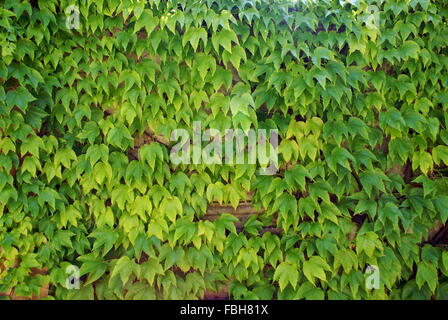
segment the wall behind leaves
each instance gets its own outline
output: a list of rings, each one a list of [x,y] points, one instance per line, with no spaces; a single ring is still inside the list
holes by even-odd
[[[441,237],[430,237],[430,231],[446,223],[448,216],[448,89],[448,3],[444,0],[325,1],[221,0],[210,1],[64,0],[29,1],[1,0],[0,17],[0,292],[29,297],[38,294],[41,287],[49,286],[49,296],[60,299],[196,299],[227,285],[231,299],[445,299],[448,294],[448,253]],[[259,165],[172,164],[169,157],[171,132],[179,127],[190,131],[196,119],[208,128],[277,129],[280,133],[278,173],[270,177],[258,174]],[[225,211],[215,220],[204,219],[208,208],[215,203],[237,207],[249,201],[258,212],[243,221]],[[66,289],[66,268],[78,265],[81,282],[79,291]],[[380,273],[380,288],[370,290],[365,284],[367,266],[377,266]]]

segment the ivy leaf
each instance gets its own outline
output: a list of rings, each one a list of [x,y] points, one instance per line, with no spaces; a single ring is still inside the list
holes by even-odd
[[[438,274],[437,269],[432,263],[426,262],[420,262],[417,267],[416,282],[419,288],[421,288],[425,282],[426,283],[427,283],[432,293],[433,292],[434,293],[437,287],[438,283]]]
[[[292,169],[287,170],[285,173],[285,177],[286,181],[290,187],[297,185],[301,191],[305,191],[306,181],[306,177],[308,177],[308,173],[306,169],[302,166],[298,165],[294,165]]]
[[[152,144],[147,144],[141,147],[140,150],[140,156],[141,160],[149,163],[150,166],[154,171],[156,163],[157,159],[161,161],[165,160],[164,159],[163,149],[162,148],[159,144],[155,143],[150,143]]]
[[[373,188],[371,187],[376,187],[379,191],[385,192],[384,180],[389,182],[390,180],[384,173],[379,170],[368,170],[360,175],[360,179],[363,186],[365,190],[368,194],[370,194]]]
[[[216,228],[217,232],[227,230],[231,232],[232,234],[236,234],[236,231],[235,222],[240,221],[236,217],[232,215],[227,213],[223,213],[218,219],[216,222]]]
[[[132,214],[137,214],[145,223],[147,220],[147,218],[150,214],[152,210],[152,205],[148,197],[149,196],[137,196],[134,201],[133,207],[131,213]]]
[[[123,256],[117,260],[113,269],[111,273],[110,279],[112,280],[114,278],[118,275],[119,275],[121,280],[123,284],[126,283],[129,279],[133,271],[133,268],[134,262],[130,260],[130,258],[126,256]]]
[[[109,150],[107,145],[102,144],[100,145],[92,145],[87,149],[86,156],[90,161],[91,166],[94,166],[97,161],[101,159],[104,162],[108,162],[109,154]]]
[[[68,222],[70,221],[71,225],[75,226],[76,228],[77,224],[77,220],[82,218],[82,216],[80,212],[73,206],[70,206],[64,210],[61,210],[61,223],[63,227],[66,227]]]
[[[122,150],[126,150],[128,147],[133,146],[133,139],[129,132],[129,130],[123,125],[119,125],[119,126],[112,128],[109,132],[107,138],[107,142],[113,146],[120,148]]]
[[[312,256],[309,260],[305,261],[303,265],[303,270],[304,274],[309,281],[314,285],[315,285],[315,278],[317,278],[325,282],[326,282],[326,276],[325,271],[331,271],[331,268],[325,260],[318,256]]]
[[[299,155],[299,147],[295,141],[293,140],[282,140],[279,147],[279,151],[283,156],[283,157],[286,162],[290,162],[292,160],[297,160]],[[294,159],[293,157],[294,154]]]
[[[103,247],[103,255],[107,254],[112,248],[116,243],[119,237],[119,233],[112,229],[102,228],[98,228],[93,231],[90,236],[96,238],[96,241],[94,242],[93,249],[94,251],[102,247]]]
[[[158,24],[158,18],[153,15],[153,11],[149,9],[145,9],[136,22],[134,28],[134,33],[138,31],[144,27],[147,33],[147,37],[149,37],[153,30],[155,29]]]
[[[307,300],[324,300],[325,298],[325,294],[323,290],[314,286],[309,282],[306,282],[299,286],[299,287],[294,298],[295,299],[303,299],[303,298]]]
[[[183,212],[182,204],[178,198],[176,197],[172,197],[170,198],[164,198],[160,204],[159,209],[162,214],[167,216],[167,217],[171,222],[175,222],[177,216],[181,216]]]
[[[190,43],[193,48],[195,52],[196,51],[199,43],[199,41],[201,38],[204,44],[204,48],[207,44],[207,38],[208,40],[207,32],[202,28],[190,27],[186,32],[184,36],[183,35],[182,44],[184,47],[187,42],[191,42]]]
[[[153,258],[141,264],[141,276],[144,280],[145,278],[151,286],[155,283],[154,282],[156,275],[164,275],[165,273],[161,264],[155,259]]]
[[[57,151],[55,155],[55,159],[54,160],[55,166],[59,166],[61,163],[65,168],[70,168],[71,166],[71,161],[76,161],[77,157],[75,153],[72,149],[66,148]]]
[[[23,111],[27,110],[28,103],[37,99],[32,95],[30,94],[28,90],[23,87],[19,87],[15,90],[11,90],[7,92],[6,97],[6,106],[8,107],[8,111],[10,111],[15,105]]]
[[[99,162],[97,163],[96,163],[93,169],[95,180],[99,185],[103,185],[104,182],[110,182],[112,178],[113,174],[113,170],[110,164],[106,162]],[[107,180],[104,179],[108,178],[107,179]]]
[[[313,64],[320,68],[321,64],[321,60],[324,59],[330,60],[334,60],[334,53],[330,50],[326,48],[322,47],[317,47],[314,51],[311,59],[312,59]]]
[[[412,41],[405,41],[399,50],[401,58],[405,60],[409,58],[418,59],[420,51],[420,47],[419,46],[416,42]]]
[[[249,110],[249,106],[254,107],[255,107],[255,103],[252,97],[249,93],[244,93],[244,94],[232,97],[231,101],[230,102],[230,107],[231,111],[234,116],[239,112],[240,112],[248,116],[250,116]]]
[[[106,272],[107,268],[107,264],[104,262],[100,260],[90,260],[83,262],[83,263],[80,269],[80,276],[87,274],[88,274],[88,279],[84,284],[84,285],[88,285],[96,281],[97,280]]]
[[[218,53],[219,49],[219,46],[221,46],[230,53],[232,52],[232,47],[231,43],[234,42],[235,44],[239,44],[238,38],[237,37],[235,33],[231,30],[224,29],[219,32],[213,33],[212,38],[212,43],[214,48]]]
[[[339,250],[335,255],[335,259],[334,264],[336,270],[339,266],[342,266],[344,270],[345,273],[349,274],[352,269],[357,269],[358,265],[358,260],[356,255],[352,250],[348,250],[347,249],[343,250]]]
[[[368,257],[372,257],[376,248],[380,249],[382,252],[382,244],[380,240],[379,239],[377,234],[371,231],[370,231],[365,234],[358,234],[356,238],[356,251],[359,255],[361,252],[365,252]]]
[[[425,98],[420,98],[422,99],[418,99],[415,104],[415,109],[416,111],[420,111],[423,115],[427,115],[430,109],[433,105],[433,104],[429,99]]]
[[[88,139],[89,143],[92,144],[93,144],[95,140],[98,136],[100,132],[99,128],[96,122],[90,121],[85,126],[83,131],[78,134],[78,138],[83,139]]]
[[[434,147],[432,153],[432,157],[434,161],[439,166],[442,160],[445,165],[448,165],[448,146],[438,145],[440,146]]]
[[[433,167],[433,160],[431,154],[425,151],[419,151],[421,152],[416,152],[413,154],[412,161],[412,166],[413,170],[415,170],[419,167],[422,172],[422,173],[426,175]]]
[[[444,251],[443,253],[442,251],[442,262],[443,266],[448,273],[448,251]]]
[[[224,197],[224,189],[222,183],[216,183],[214,184],[210,184],[207,188],[206,194],[208,202],[213,202],[211,201],[215,200],[221,204],[223,203]]]
[[[283,262],[279,264],[275,270],[274,277],[273,275],[273,280],[279,282],[280,290],[283,291],[289,283],[295,289],[297,285],[298,281],[298,277],[299,275],[297,266],[286,262]]]
[[[448,219],[448,196],[442,195],[440,195],[440,196],[434,199],[434,203],[441,217],[441,221],[445,224]]]

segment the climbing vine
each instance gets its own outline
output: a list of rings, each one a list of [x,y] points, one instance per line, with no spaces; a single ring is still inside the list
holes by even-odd
[[[448,253],[443,235],[448,217],[448,3],[444,0],[308,1],[234,0],[79,0],[1,0],[0,13],[0,291],[7,297],[34,297],[47,287],[48,297],[60,299],[198,299],[227,287],[230,299],[446,299],[448,294]],[[193,121],[200,121],[203,129],[278,129],[278,169],[274,175],[259,175],[260,164],[173,164],[170,157],[173,129],[193,130]],[[66,288],[67,267],[79,267],[80,288]],[[372,265],[379,271],[379,286],[366,287],[366,270]],[[253,207],[250,215],[237,215],[243,203]],[[214,219],[206,218],[214,206]]]

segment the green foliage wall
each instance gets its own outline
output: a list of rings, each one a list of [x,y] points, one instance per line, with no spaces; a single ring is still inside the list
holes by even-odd
[[[448,8],[446,0],[324,1],[313,2],[260,0],[232,1],[135,1],[126,0],[32,1],[5,0],[0,2],[0,254],[0,293],[14,289],[17,296],[30,296],[48,283],[52,298],[145,299],[202,298],[206,290],[213,291],[228,283],[230,297],[238,299],[414,299],[447,298],[448,254],[443,244],[427,243],[429,230],[448,219],[447,167],[448,163],[448,56]],[[280,130],[279,171],[275,176],[260,176],[256,165],[172,165],[166,140],[174,128],[191,130],[193,120],[200,120],[206,128],[273,128]],[[225,213],[216,222],[202,219],[213,200],[236,207],[248,199],[263,213],[249,217],[241,231],[235,227],[236,217]],[[381,278],[379,290],[367,290],[364,283],[367,265],[379,266]],[[81,290],[66,290],[66,266],[80,266]],[[68,30],[65,9],[71,4],[79,7],[81,28]],[[45,269],[47,274],[30,275],[34,269]],[[277,227],[281,232],[265,232],[265,227]]]

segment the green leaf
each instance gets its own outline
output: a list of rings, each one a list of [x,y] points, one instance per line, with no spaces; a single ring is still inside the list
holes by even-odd
[[[234,42],[235,44],[239,44],[238,38],[237,37],[235,33],[231,30],[224,29],[219,32],[213,33],[212,38],[212,43],[214,48],[218,53],[219,49],[219,46],[221,46],[226,50],[231,53],[232,51],[232,47],[231,43]]]
[[[82,131],[78,134],[78,138],[83,139],[88,139],[89,143],[92,144],[93,144],[95,140],[99,135],[100,131],[98,126],[96,122],[90,121],[85,126],[83,131]]]
[[[283,156],[284,160],[287,162],[293,161],[298,159],[299,151],[299,147],[295,141],[293,140],[282,140],[279,147],[279,151]]]
[[[448,165],[448,146],[444,146],[440,145],[436,147],[434,147],[432,153],[432,157],[434,161],[439,166],[442,160],[445,165]]]
[[[432,263],[426,262],[420,262],[418,265],[416,277],[416,282],[419,288],[422,288],[423,284],[427,283],[432,293],[433,292],[434,293],[437,287],[438,283],[438,274],[437,269]]]
[[[162,266],[156,259],[153,258],[141,264],[141,276],[142,278],[147,280],[150,286],[151,284],[151,287],[154,283],[156,275],[164,275],[165,273]]]
[[[442,223],[445,224],[448,219],[448,196],[442,195],[439,196],[433,200],[438,212],[440,213]]]
[[[108,134],[107,138],[107,142],[113,146],[120,148],[121,150],[125,150],[130,147],[133,146],[133,139],[129,132],[129,130],[123,125],[119,125],[119,126],[112,128]]]
[[[10,111],[15,105],[23,111],[27,109],[29,102],[36,100],[33,95],[31,95],[27,89],[23,87],[19,87],[15,90],[11,90],[7,92],[6,97],[6,106],[8,107],[8,111]]]
[[[346,250],[342,249],[337,252],[334,256],[335,257],[334,264],[335,269],[336,269],[340,266],[342,266],[344,270],[345,273],[349,274],[352,269],[357,269],[358,265],[358,260],[356,255],[353,251],[345,249]]]
[[[96,240],[93,245],[93,249],[94,251],[102,247],[103,247],[103,255],[107,254],[112,248],[116,243],[120,235],[119,233],[112,229],[102,228],[98,228],[93,231],[90,236],[96,238]]]
[[[422,173],[426,175],[429,171],[433,169],[433,160],[431,154],[425,151],[419,151],[421,152],[416,152],[413,154],[412,161],[412,166],[413,170],[415,170],[419,167],[422,172]]]
[[[325,271],[331,271],[331,268],[325,260],[318,256],[312,256],[309,260],[305,261],[303,265],[303,270],[304,274],[309,281],[314,285],[315,285],[315,278],[317,278],[325,282],[327,281]]]
[[[190,27],[186,32],[182,40],[182,44],[184,47],[186,43],[189,42],[193,48],[194,51],[196,51],[199,43],[199,41],[201,38],[204,44],[204,48],[207,44],[207,38],[208,40],[207,32],[202,28]]]
[[[177,216],[181,216],[183,212],[182,204],[180,200],[176,197],[173,197],[169,198],[164,198],[160,204],[159,208],[160,212],[168,218],[171,222],[175,222]]]
[[[368,195],[369,194],[371,193],[373,188],[371,187],[375,187],[380,191],[385,192],[384,180],[385,181],[390,181],[390,180],[384,173],[377,169],[378,170],[369,170],[361,174],[360,175],[360,179],[363,186]]]
[[[146,37],[150,37],[150,36],[152,32],[156,27],[158,25],[159,21],[157,17],[153,16],[153,11],[149,9],[145,9],[136,22],[134,28],[134,33],[138,31],[144,27],[147,33]]]
[[[140,156],[141,160],[149,163],[150,166],[154,171],[156,163],[157,159],[161,161],[165,160],[164,159],[164,156],[162,148],[158,143],[150,143],[152,144],[142,146],[140,149]]]
[[[295,299],[317,300],[324,300],[325,298],[325,291],[320,288],[313,286],[310,282],[306,282],[299,286],[299,287],[294,298]]]
[[[405,60],[409,58],[417,59],[419,58],[420,48],[418,44],[416,42],[412,41],[405,41],[401,47],[399,48],[401,58]]]
[[[442,254],[442,264],[445,269],[446,272],[448,272],[448,251],[443,251]]]
[[[371,231],[370,231],[365,234],[358,234],[356,238],[356,251],[359,255],[361,252],[365,252],[368,257],[372,257],[376,248],[378,248],[381,252],[382,250],[382,244],[380,240],[379,239],[377,234]]]
[[[121,280],[123,284],[127,282],[133,272],[134,266],[134,262],[130,260],[130,258],[126,256],[123,256],[117,260],[113,269],[111,273],[110,279],[112,280],[115,277],[119,275]]]
[[[66,227],[68,222],[70,221],[71,225],[76,226],[77,226],[77,220],[82,218],[82,216],[80,212],[73,206],[70,206],[64,210],[61,210],[61,223],[63,227]]]
[[[88,285],[94,282],[99,279],[102,275],[103,276],[107,269],[107,264],[104,262],[100,260],[90,260],[83,262],[83,263],[80,269],[80,276],[82,276],[86,274],[88,274],[88,279],[84,284],[84,285]]]
[[[71,161],[76,161],[77,157],[75,153],[72,149],[66,148],[57,151],[54,160],[55,166],[59,166],[61,163],[65,168],[70,168],[71,166]]]
[[[295,165],[290,169],[285,172],[285,177],[286,181],[290,187],[293,187],[297,185],[301,191],[305,191],[306,182],[306,178],[309,175],[307,171],[304,167],[299,165]]]
[[[286,262],[283,262],[279,264],[275,270],[274,277],[273,275],[273,280],[279,282],[280,290],[283,291],[289,283],[294,288],[296,288],[298,281],[298,277],[299,275],[297,266]]]
[[[322,47],[317,47],[314,51],[312,57],[312,63],[318,67],[322,66],[321,65],[321,60],[324,59],[330,60],[334,60],[334,52],[326,48]]]

